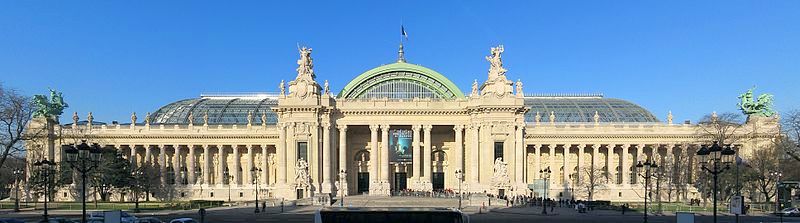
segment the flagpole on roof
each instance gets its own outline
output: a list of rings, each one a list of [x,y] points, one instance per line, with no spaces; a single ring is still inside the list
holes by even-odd
[[[401,21],[401,28],[400,43],[398,53],[398,58],[397,62],[403,63],[407,61],[405,60],[404,56],[404,51],[403,46],[404,42],[403,39],[406,38],[407,38],[407,34],[405,31],[404,27]]]

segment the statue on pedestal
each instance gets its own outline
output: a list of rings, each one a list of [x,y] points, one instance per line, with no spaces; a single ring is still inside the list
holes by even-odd
[[[303,47],[299,49],[300,58],[297,62],[298,66],[296,70],[297,72],[297,76],[295,80],[289,82],[289,95],[293,97],[298,97],[302,99],[306,98],[308,96],[314,96],[319,94],[319,86],[315,80],[315,75],[313,69],[313,60],[311,56],[312,49],[310,48]]]
[[[488,73],[488,79],[483,85],[481,89],[481,95],[494,95],[500,98],[507,96],[513,95],[512,88],[513,82],[508,80],[505,75],[507,71],[503,66],[501,54],[504,52],[504,48],[501,44],[500,46],[491,48],[491,55],[486,57],[486,60],[490,62],[490,67]],[[522,88],[521,83],[518,86],[518,88]]]
[[[772,109],[773,103],[773,95],[769,94],[762,94],[758,96],[756,100],[754,100],[753,92],[754,88],[751,88],[746,92],[737,97],[741,100],[737,105],[742,112],[749,117],[751,115],[755,114],[759,115],[763,117],[768,117],[773,116],[776,112]]]

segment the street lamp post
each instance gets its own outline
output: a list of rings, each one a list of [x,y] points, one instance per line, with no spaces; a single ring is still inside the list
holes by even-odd
[[[733,158],[736,153],[728,144],[724,148],[717,143],[715,140],[710,147],[703,146],[698,150],[696,154],[700,158],[699,163],[702,169],[713,175],[713,189],[712,193],[713,203],[713,222],[717,223],[717,201],[718,179],[718,175],[729,169]],[[707,167],[711,164],[711,168]]]
[[[546,168],[539,171],[541,177],[544,181],[544,190],[543,194],[542,203],[543,207],[542,214],[545,215],[547,214],[547,201],[548,189],[550,174],[552,173],[549,167]]]
[[[49,161],[47,159],[43,159],[45,160],[35,162],[33,165],[37,167],[41,172],[44,178],[44,188],[45,192],[44,197],[44,210],[43,217],[45,221],[48,221],[48,205],[49,189],[50,185],[49,184],[50,179],[49,179],[52,169],[56,164],[55,162]]]
[[[776,179],[776,185],[775,190],[776,188],[775,199],[776,199],[775,206],[775,212],[781,219],[781,223],[782,221],[783,212],[781,212],[780,197],[780,190],[782,173],[777,171],[774,172],[771,172],[770,175]]]
[[[230,174],[228,169],[227,166],[223,172],[223,174],[227,180],[228,187],[229,191],[228,196],[228,201],[230,204],[231,200],[231,183],[233,176],[231,175]]]
[[[67,155],[67,160],[72,168],[81,174],[82,184],[81,196],[82,202],[82,223],[86,223],[86,187],[87,173],[98,167],[99,159],[100,161],[101,150],[98,144],[87,145],[85,139],[82,143],[76,146],[70,145],[64,145],[62,147]]]
[[[132,175],[133,175],[134,182],[135,181],[133,186],[134,190],[133,189],[134,195],[134,202],[135,204],[134,213],[139,213],[139,190],[144,176],[144,172],[143,171],[142,172],[141,167],[134,170]]]
[[[340,203],[340,207],[343,207],[344,205],[344,201],[345,197],[346,189],[344,185],[346,184],[346,176],[347,174],[345,170],[343,169],[341,169],[339,173],[339,185],[338,185],[340,193],[339,195],[341,200]]]
[[[643,177],[645,180],[644,191],[645,189],[644,198],[644,223],[648,223],[647,203],[647,199],[649,195],[649,182],[651,178],[655,176],[655,170],[658,166],[655,161],[651,162],[648,158],[643,164],[640,160],[636,166],[638,173],[639,171],[639,176]]]
[[[458,170],[455,170],[456,177],[458,180],[458,187],[459,198],[458,209],[460,210],[462,209],[462,205],[463,193],[461,188],[463,179],[463,171],[460,169],[456,169]]]
[[[258,190],[258,184],[259,184],[258,180],[258,176],[262,171],[260,168],[254,167],[250,169],[251,173],[251,176],[253,176],[253,182],[255,185],[255,208],[254,212],[257,213],[261,212],[260,211],[259,209]]]
[[[24,171],[21,169],[16,169],[13,172],[14,177],[15,175],[15,181],[16,189],[15,194],[16,192],[15,199],[15,203],[14,212],[19,212],[20,210],[20,205],[19,198],[20,200],[19,194],[20,188],[19,188],[21,184],[20,183],[22,175]]]

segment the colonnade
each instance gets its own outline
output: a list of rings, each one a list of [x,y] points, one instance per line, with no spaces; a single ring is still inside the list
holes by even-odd
[[[540,144],[529,144],[527,149],[530,163],[528,167],[532,172],[526,175],[526,181],[530,183],[541,177],[538,171],[549,167],[552,172],[550,179],[550,184],[581,184],[582,175],[591,174],[602,174],[610,184],[629,185],[642,183],[637,175],[635,166],[639,161],[654,160],[664,168],[673,168],[677,165],[688,170],[685,184],[690,184],[695,177],[692,164],[696,162],[694,156],[699,145],[675,143],[671,144],[582,144],[560,143],[544,143]]]
[[[135,168],[150,165],[157,167],[160,172],[162,184],[189,185],[202,184],[206,185],[217,184],[226,184],[245,185],[252,184],[257,179],[259,183],[269,185],[274,183],[272,171],[277,168],[273,159],[274,154],[269,151],[270,145],[170,145],[166,144],[154,145],[130,145],[122,144],[115,147],[122,152]],[[260,176],[254,176],[250,170],[254,168],[262,170],[254,172]],[[174,176],[174,182],[167,182],[168,176]],[[227,169],[229,174],[224,174]]]

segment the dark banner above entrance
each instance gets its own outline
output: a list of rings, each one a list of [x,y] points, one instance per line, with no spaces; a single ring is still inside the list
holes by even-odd
[[[390,162],[411,162],[413,153],[412,144],[413,130],[406,130],[398,129],[396,130],[390,130],[390,140],[389,144],[391,153]]]

